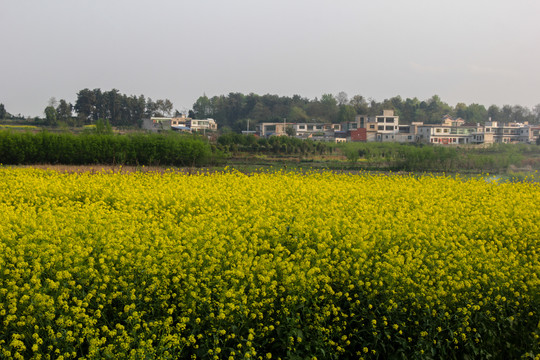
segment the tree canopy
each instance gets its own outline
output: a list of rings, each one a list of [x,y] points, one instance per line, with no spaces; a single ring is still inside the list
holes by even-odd
[[[331,94],[323,94],[320,99],[316,98],[312,100],[296,95],[289,97],[268,94],[264,95],[235,93],[224,95],[209,97],[205,94],[197,99],[193,106],[192,116],[200,118],[213,117],[220,127],[227,127],[235,131],[244,130],[248,120],[253,124],[265,122],[281,122],[285,119],[289,122],[310,122],[331,123],[355,120],[355,115],[364,115],[371,116],[380,115],[384,109],[392,109],[400,118],[400,123],[407,124],[414,122],[423,122],[427,124],[440,123],[444,116],[461,117],[468,123],[483,123],[491,118],[491,121],[540,123],[540,104],[531,110],[521,106],[514,106],[506,105],[500,108],[492,104],[487,110],[484,105],[458,103],[453,107],[446,103],[437,95],[425,100],[420,100],[416,97],[403,99],[397,96],[379,102],[372,99],[367,99],[361,95],[350,97],[343,91],[335,96]]]
[[[141,122],[144,117],[159,116],[169,116],[172,114],[173,106],[172,102],[167,99],[154,101],[150,98],[145,99],[144,95],[137,96],[133,95],[129,96],[122,94],[116,89],[103,92],[99,89],[90,90],[88,89],[79,90],[74,108],[80,123],[94,123],[99,119],[105,119],[109,121],[112,126],[140,126]]]
[[[332,123],[353,121],[356,115],[378,116],[386,109],[392,109],[400,118],[400,123],[422,122],[428,124],[440,123],[445,115],[462,118],[468,123],[483,123],[487,121],[540,123],[540,103],[531,109],[519,105],[489,106],[474,103],[470,104],[461,103],[451,106],[436,95],[422,101],[416,97],[404,99],[398,96],[378,101],[358,94],[351,97],[343,91],[335,95],[328,93],[322,94],[320,98],[309,99],[296,94],[291,97],[270,94],[260,95],[253,93],[246,94],[235,92],[224,95],[208,97],[205,93],[197,99],[189,112],[190,117],[199,119],[214,118],[221,129],[229,129],[237,132],[246,129],[247,123],[254,127],[256,123],[269,122],[305,122]],[[46,123],[52,125],[63,123],[72,126],[80,126],[84,124],[94,124],[99,119],[107,120],[113,126],[137,127],[142,124],[142,119],[154,116],[179,116],[178,110],[173,110],[173,103],[167,99],[154,100],[149,97],[122,94],[118,89],[106,90],[85,88],[79,91],[74,104],[52,98],[44,111]],[[11,115],[5,111],[4,105],[0,103],[0,119],[8,119]]]

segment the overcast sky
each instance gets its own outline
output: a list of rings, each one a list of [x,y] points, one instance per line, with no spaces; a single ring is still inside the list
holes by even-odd
[[[343,90],[351,97],[357,94],[380,101],[397,95],[425,100],[436,94],[452,106],[459,102],[489,105],[517,104],[530,107],[540,103],[540,0],[382,0],[374,1],[352,0],[81,0],[0,0],[0,101],[9,113],[40,117],[51,96],[74,103],[78,90],[99,88],[105,91],[115,88],[128,95],[144,95],[153,99],[170,99],[178,110],[190,109],[199,96],[225,95],[234,92],[291,96],[295,94],[312,99],[326,93],[336,94]]]

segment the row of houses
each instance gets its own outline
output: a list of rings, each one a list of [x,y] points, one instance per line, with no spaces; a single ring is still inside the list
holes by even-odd
[[[279,136],[286,135],[304,139],[310,139],[318,141],[341,142],[353,141],[374,142],[393,142],[408,143],[417,142],[444,145],[487,144],[500,143],[534,143],[540,136],[540,126],[526,123],[502,123],[489,120],[483,124],[468,124],[461,118],[454,119],[448,115],[442,119],[441,124],[424,124],[420,122],[414,122],[410,124],[399,124],[399,116],[395,115],[393,110],[383,110],[382,115],[370,117],[365,115],[356,116],[355,121],[340,123],[305,123],[267,122],[258,124],[255,131],[244,131],[245,134],[254,134],[262,137]],[[183,115],[179,117],[153,117],[143,120],[143,129],[154,131],[172,130],[192,132],[196,131],[217,130],[217,124],[214,119],[192,119]]]
[[[217,125],[214,119],[206,118],[208,119],[192,119],[183,115],[179,117],[154,117],[143,119],[142,128],[149,131],[160,131],[173,130],[191,132],[196,131],[217,130]]]
[[[313,140],[339,142],[353,141],[376,142],[418,142],[442,145],[490,144],[497,143],[534,143],[539,136],[540,129],[538,125],[533,126],[526,123],[501,123],[489,120],[484,124],[467,124],[462,118],[454,119],[446,115],[439,124],[424,124],[420,122],[404,125],[399,124],[399,116],[395,115],[393,110],[383,110],[383,114],[378,116],[370,117],[363,115],[356,116],[355,121],[338,124],[304,123],[262,123],[258,125],[256,131],[250,132],[264,137],[286,135]]]

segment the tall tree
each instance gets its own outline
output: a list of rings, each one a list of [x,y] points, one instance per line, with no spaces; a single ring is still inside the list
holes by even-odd
[[[204,95],[199,97],[193,105],[193,112],[194,112],[197,119],[202,119],[211,118],[213,115],[213,111],[212,104],[209,98],[204,94]]]
[[[2,119],[3,120],[7,118],[7,110],[6,112],[4,104],[0,103],[0,119]]]
[[[324,115],[324,121],[328,122],[332,122],[332,123],[337,121],[338,110],[338,106],[337,108],[338,103],[335,97],[331,94],[322,94],[320,102],[323,107]]]
[[[474,104],[471,104],[467,107],[465,120],[471,123],[484,123],[487,119],[487,112],[486,108],[482,105],[476,104],[472,103]]]
[[[533,110],[533,115],[534,117],[533,122],[537,124],[540,124],[540,104],[538,104],[534,106],[532,112]]]
[[[167,99],[160,99],[156,100],[156,105],[158,113],[162,116],[170,116],[173,108],[173,105],[171,101]]]
[[[74,108],[78,115],[79,119],[83,122],[90,122],[95,111],[96,97],[94,91],[93,91],[86,88],[79,91],[77,95],[77,99]]]
[[[271,120],[272,118],[272,113],[270,109],[265,105],[262,102],[258,101],[254,106],[250,113],[249,112],[248,117],[252,119],[256,122],[266,122]]]
[[[464,103],[457,103],[455,107],[455,115],[459,118],[463,118],[464,120],[467,116],[467,105]]]
[[[447,104],[441,101],[440,97],[438,95],[434,95],[427,101],[428,105],[427,107],[427,111],[429,118],[429,122],[432,123],[440,123],[440,122],[444,116],[449,114],[452,112],[452,108]]]
[[[111,123],[117,125],[121,123],[120,118],[120,111],[121,107],[122,97],[117,89],[113,89],[103,93],[103,98],[105,105],[105,112],[104,116],[100,116],[100,118],[105,119],[109,119]]]
[[[245,97],[242,93],[229,93],[225,108],[226,118],[226,125],[232,127],[237,119],[244,117],[243,115],[248,115],[243,113],[243,109]]]
[[[338,121],[341,122],[350,122],[354,121],[356,116],[356,112],[353,106],[349,105],[340,105],[339,108]]]
[[[140,127],[142,124],[142,120],[145,116],[146,101],[144,95],[140,95],[139,98],[133,95],[128,98],[124,95],[124,101],[128,109],[126,110],[128,118],[127,122],[122,125],[135,125]]]
[[[532,120],[532,113],[529,109],[519,105],[516,105],[512,107],[512,122],[522,123],[527,121]]]
[[[501,121],[501,112],[500,108],[496,105],[491,105],[487,110],[488,119],[491,119],[491,121]]]
[[[349,103],[348,96],[346,92],[340,91],[336,97],[336,98],[338,105],[346,105]]]
[[[73,108],[71,104],[66,102],[64,99],[61,99],[56,109],[56,110],[58,121],[68,125],[73,125],[72,118],[72,110]]]
[[[50,97],[52,98],[49,98],[48,102],[48,106],[52,106],[52,107],[56,108],[56,107],[58,104],[58,102],[56,98],[54,97]]]
[[[364,97],[360,95],[354,95],[350,101],[350,105],[354,107],[357,114],[367,115],[368,111],[368,103]]]
[[[161,115],[161,114],[158,113],[158,107],[157,103],[153,101],[149,96],[146,102],[146,109],[145,116],[148,118]]]
[[[513,110],[511,105],[503,105],[501,112],[502,120],[500,121],[506,122],[510,122],[512,117]]]
[[[52,106],[50,105],[46,107],[44,111],[47,125],[52,126],[56,126],[57,124],[57,116],[56,109]]]
[[[420,105],[420,101],[416,97],[414,98],[408,98],[404,101],[400,110],[400,123],[411,123],[415,121],[419,121],[416,117],[416,112]]]
[[[298,106],[293,106],[291,109],[287,118],[290,122],[306,122],[309,118],[307,114],[304,109]]]

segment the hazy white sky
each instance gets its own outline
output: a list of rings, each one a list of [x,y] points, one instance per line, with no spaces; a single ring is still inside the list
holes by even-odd
[[[10,113],[31,116],[42,115],[50,97],[62,98],[74,103],[78,91],[85,88],[108,90],[115,88],[128,95],[144,95],[153,99],[170,99],[178,110],[190,109],[197,98],[204,93],[209,96],[238,92],[290,96],[297,94],[312,99],[323,94],[344,91],[351,97],[357,94],[380,101],[398,95],[424,100],[436,94],[452,106],[459,102],[489,105],[519,104],[530,108],[540,102],[540,0],[377,0],[152,0],[0,0],[0,101]]]

